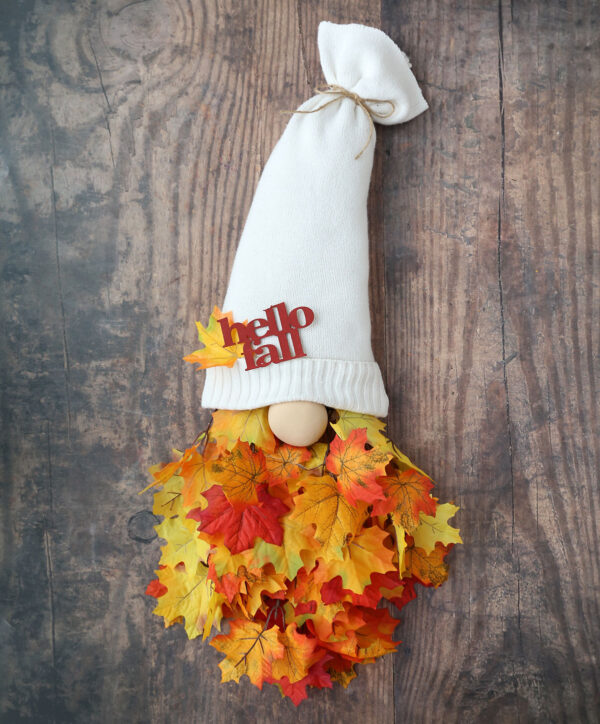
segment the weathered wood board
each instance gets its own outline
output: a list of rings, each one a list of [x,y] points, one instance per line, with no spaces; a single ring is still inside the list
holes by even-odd
[[[316,722],[591,722],[600,720],[599,363],[600,324],[600,7],[595,2],[425,2],[414,0],[203,2],[196,0],[24,0],[0,5],[0,215],[2,274],[2,589],[0,719],[7,722]],[[180,625],[164,630],[144,589],[159,558],[149,495],[139,496],[149,464],[168,459],[170,447],[192,441],[209,417],[199,406],[203,377],[180,359],[195,346],[195,325],[223,298],[236,247],[263,166],[289,118],[278,111],[297,107],[322,82],[315,31],[322,19],[379,26],[408,54],[431,109],[404,126],[379,128],[369,204],[373,345],[390,395],[389,431],[401,448],[436,480],[436,496],[462,506],[456,518],[464,543],[452,550],[450,580],[438,590],[425,589],[403,610],[399,652],[363,669],[347,690],[316,692],[296,710],[272,686],[221,685],[217,651],[187,637]]]

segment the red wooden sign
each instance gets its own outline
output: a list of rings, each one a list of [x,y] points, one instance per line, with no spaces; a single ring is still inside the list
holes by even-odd
[[[246,324],[238,323],[230,324],[227,318],[222,318],[218,320],[223,332],[224,346],[230,346],[237,343],[231,336],[234,329],[239,337],[239,342],[243,344],[243,352],[246,362],[246,370],[256,369],[262,367],[305,356],[300,339],[300,329],[307,327],[314,321],[314,311],[308,307],[300,306],[288,313],[283,301],[264,310],[266,318],[259,318],[252,320]],[[273,344],[266,344],[261,341],[266,337],[276,337],[280,348]],[[291,339],[291,349],[288,334]]]

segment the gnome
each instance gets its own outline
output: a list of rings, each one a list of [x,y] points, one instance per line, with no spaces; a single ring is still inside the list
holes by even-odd
[[[347,686],[356,675],[356,663],[370,663],[398,647],[392,636],[399,621],[379,601],[388,599],[398,610],[416,596],[416,584],[437,587],[448,578],[447,553],[462,538],[447,521],[459,508],[432,496],[433,481],[384,435],[389,403],[380,369],[371,351],[367,202],[376,137],[375,124],[404,124],[428,108],[405,54],[382,30],[362,25],[320,22],[317,43],[326,84],[294,111],[264,168],[239,242],[223,306],[215,306],[206,326],[196,323],[202,348],[183,358],[206,370],[201,406],[213,410],[208,428],[172,462],[151,467],[155,514],[164,516],[156,531],[165,541],[155,578],[145,591],[158,601],[154,611],[168,626],[181,621],[190,639],[201,635],[225,656],[220,664],[223,681],[239,681],[244,674],[258,687],[270,682],[298,705],[311,687]]]

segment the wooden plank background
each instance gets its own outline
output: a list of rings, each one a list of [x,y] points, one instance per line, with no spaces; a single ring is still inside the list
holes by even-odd
[[[599,407],[600,6],[591,0],[464,2],[457,0],[218,0],[24,0],[0,4],[0,68],[2,287],[1,403],[3,444],[0,717],[7,722],[334,722],[586,722],[600,721]],[[180,359],[195,346],[194,319],[204,320],[224,296],[234,253],[263,165],[289,118],[278,110],[297,107],[321,81],[316,28],[322,19],[379,26],[408,54],[431,109],[407,124],[379,129],[369,205],[374,348],[390,394],[389,432],[407,454],[435,477],[437,496],[462,506],[455,520],[465,542],[450,553],[451,578],[440,590],[425,589],[403,610],[399,652],[363,669],[348,689],[315,693],[296,710],[273,686],[219,685],[218,652],[185,636],[182,626],[164,630],[143,590],[159,557],[149,496],[137,497],[149,466],[194,437],[208,419],[199,405],[203,377]]]

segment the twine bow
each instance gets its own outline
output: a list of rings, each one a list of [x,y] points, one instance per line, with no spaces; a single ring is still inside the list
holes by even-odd
[[[332,84],[325,86],[315,88],[316,93],[326,95],[335,95],[338,96],[311,110],[282,110],[283,113],[313,113],[321,110],[332,103],[347,97],[354,101],[357,105],[365,111],[370,123],[370,130],[369,137],[365,145],[355,157],[355,160],[359,158],[370,143],[374,130],[373,116],[380,118],[388,118],[395,112],[395,104],[390,100],[363,98],[357,94],[339,85]],[[385,114],[368,107],[371,102],[377,104],[386,103],[391,106],[391,110]]]

